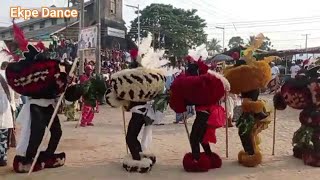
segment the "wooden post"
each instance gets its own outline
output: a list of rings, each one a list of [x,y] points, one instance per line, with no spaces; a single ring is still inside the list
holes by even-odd
[[[274,119],[273,134],[273,143],[272,154],[274,157],[275,153],[275,146],[276,132],[275,134],[276,130],[276,108],[274,108]]]
[[[225,133],[226,139],[226,156],[228,159],[228,124],[229,126],[228,121],[228,112],[227,99],[228,93],[226,90],[225,95],[225,105],[226,119],[226,123],[225,127],[226,133],[225,131],[226,135]]]

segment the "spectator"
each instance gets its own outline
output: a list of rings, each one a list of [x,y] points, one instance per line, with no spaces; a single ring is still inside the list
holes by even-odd
[[[271,62],[270,65],[271,66],[272,78],[273,79],[279,76],[280,75],[280,71],[278,67],[276,66],[274,62]]]
[[[0,166],[6,166],[7,164],[7,156],[9,133],[9,129],[13,129],[14,128],[13,123],[13,117],[11,109],[11,105],[10,100],[11,102],[11,97],[9,89],[9,87],[6,82],[3,76],[0,73],[1,78],[0,93],[0,139]],[[3,67],[2,64],[1,67]]]
[[[295,62],[295,65],[291,66],[290,70],[291,74],[291,78],[295,78],[295,77],[301,69],[301,68],[298,63],[300,62]]]

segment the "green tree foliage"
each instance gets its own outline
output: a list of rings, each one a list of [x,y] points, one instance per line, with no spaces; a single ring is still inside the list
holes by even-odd
[[[266,37],[266,38],[262,45],[259,49],[267,51],[274,50],[273,47],[273,46],[271,42],[270,38]],[[253,43],[254,37],[255,36],[250,36],[248,40],[248,44],[246,45],[250,45],[251,43],[252,41]]]
[[[221,53],[222,51],[222,46],[218,43],[220,43],[220,41],[214,38],[212,40],[207,42],[207,49],[208,51],[212,51],[214,53]]]
[[[230,49],[238,47],[241,45],[244,45],[244,40],[239,36],[234,36],[236,37],[232,37],[229,41],[228,45]]]
[[[205,20],[201,19],[198,15],[196,15],[197,10],[188,10],[176,8],[171,5],[161,4],[151,4],[141,11],[140,21],[141,23],[141,37],[147,37],[148,33],[153,33],[154,43],[151,44],[156,48],[165,48],[170,55],[174,56],[179,58],[185,56],[192,47],[200,45],[206,43],[207,39],[207,35],[205,34],[204,29],[206,26]],[[131,22],[131,29],[129,33],[131,38],[137,39],[137,26],[138,18]]]

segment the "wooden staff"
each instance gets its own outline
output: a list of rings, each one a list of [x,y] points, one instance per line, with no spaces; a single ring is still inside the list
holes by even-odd
[[[47,139],[47,137],[50,131],[50,129],[55,118],[58,112],[60,106],[64,97],[67,86],[64,92],[63,92],[59,98],[56,106],[50,120],[46,130],[39,147],[38,147],[36,156],[35,157],[32,164],[30,169],[28,173],[28,177],[31,174],[37,161],[42,147],[45,139]],[[77,57],[74,61],[68,76],[71,77],[77,65],[78,59]]]
[[[183,119],[185,128],[187,135],[190,145],[191,145],[190,136],[189,130],[187,124],[187,116],[184,112],[183,115]]]
[[[225,112],[226,118],[226,123],[225,127],[226,133],[225,131],[226,135],[226,156],[228,159],[228,149],[229,151],[228,146],[228,124],[229,126],[228,121],[228,112],[227,99],[228,93],[226,90],[225,95],[225,110],[226,114]]]
[[[272,154],[274,157],[275,153],[275,146],[276,132],[275,134],[276,130],[276,109],[274,106],[274,118],[273,133],[273,143]]]
[[[123,122],[124,130],[125,138],[126,150],[127,154],[129,154],[128,150],[128,146],[126,142],[126,137],[127,133],[126,129],[127,131],[126,126],[125,111],[123,105],[122,107],[122,112]]]

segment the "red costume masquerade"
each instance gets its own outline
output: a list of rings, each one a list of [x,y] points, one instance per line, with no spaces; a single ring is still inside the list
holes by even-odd
[[[189,63],[186,75],[183,74],[177,77],[172,84],[170,89],[171,93],[169,102],[172,109],[177,113],[182,113],[186,111],[186,105],[195,105],[197,114],[196,119],[193,125],[190,137],[190,141],[192,152],[185,155],[183,162],[184,167],[186,171],[198,172],[201,171],[207,171],[212,168],[220,168],[222,161],[218,155],[211,151],[209,144],[209,142],[216,143],[216,139],[215,132],[216,128],[222,127],[225,123],[224,109],[218,105],[219,100],[225,95],[225,91],[230,89],[230,86],[227,80],[221,75],[212,71],[208,71],[208,66],[201,61],[195,61],[190,55],[185,58]],[[205,153],[200,153],[200,143],[205,151]]]

